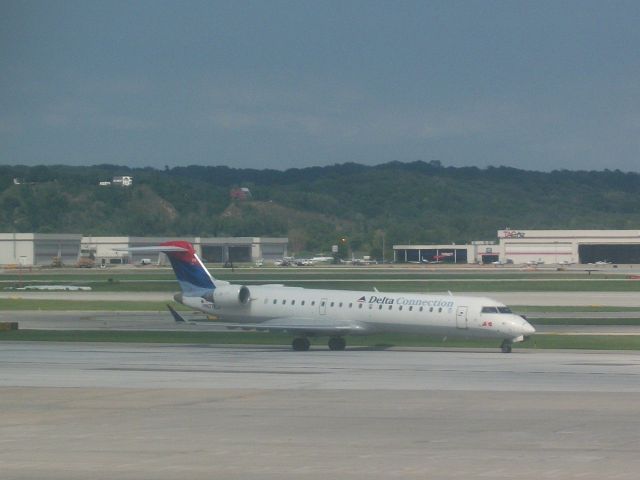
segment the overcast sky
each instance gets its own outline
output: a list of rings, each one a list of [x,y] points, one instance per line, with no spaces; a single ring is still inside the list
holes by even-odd
[[[610,1],[324,1],[40,1],[0,0],[0,164],[56,164],[87,165],[105,163],[160,167],[192,164],[283,169],[348,162],[375,164],[391,161],[438,160],[445,165],[505,165],[528,169],[617,169],[640,172],[640,1]]]

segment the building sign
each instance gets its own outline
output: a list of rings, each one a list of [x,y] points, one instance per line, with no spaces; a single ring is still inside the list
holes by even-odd
[[[524,238],[526,233],[522,232],[513,230],[505,230],[500,232],[500,238]]]

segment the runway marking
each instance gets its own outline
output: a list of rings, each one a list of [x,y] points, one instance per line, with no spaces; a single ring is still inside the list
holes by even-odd
[[[280,371],[258,370],[243,370],[221,369],[176,369],[152,368],[116,367],[105,367],[103,368],[94,368],[88,370],[95,371],[120,371],[143,372],[156,372],[179,373],[220,373],[243,374],[269,374],[292,375],[319,375],[326,372],[308,371]]]

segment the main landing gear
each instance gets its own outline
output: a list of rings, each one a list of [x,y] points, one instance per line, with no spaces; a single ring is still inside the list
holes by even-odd
[[[512,342],[508,340],[504,340],[501,345],[501,349],[502,353],[511,353],[512,351]]]
[[[345,350],[346,345],[346,341],[341,337],[331,337],[328,342],[328,345],[331,351],[341,351]]]
[[[292,347],[294,351],[308,351],[310,347],[310,343],[308,339],[305,337],[299,337],[294,339],[292,343]]]
[[[343,337],[335,336],[329,339],[328,344],[329,349],[333,351],[341,351],[345,350],[346,345],[346,341]],[[310,341],[305,337],[296,337],[292,342],[292,347],[294,351],[308,351],[310,347]]]

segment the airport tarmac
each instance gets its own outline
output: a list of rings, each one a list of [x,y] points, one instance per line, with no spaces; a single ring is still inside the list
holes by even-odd
[[[290,352],[288,348],[0,342],[0,469],[2,479],[156,479],[365,479],[414,478],[635,479],[640,466],[640,416],[640,354],[631,352],[519,351],[509,355],[479,350],[433,351],[373,351],[361,348],[335,353],[322,348],[303,353]]]
[[[554,306],[609,306],[640,307],[640,294],[636,292],[571,292],[553,291],[546,292],[454,292],[454,295],[466,296],[487,297],[497,300],[507,305]],[[129,301],[153,301],[172,302],[174,292],[22,292],[11,291],[13,292],[0,292],[0,298],[13,298],[53,300]],[[448,295],[447,291],[439,294]]]

